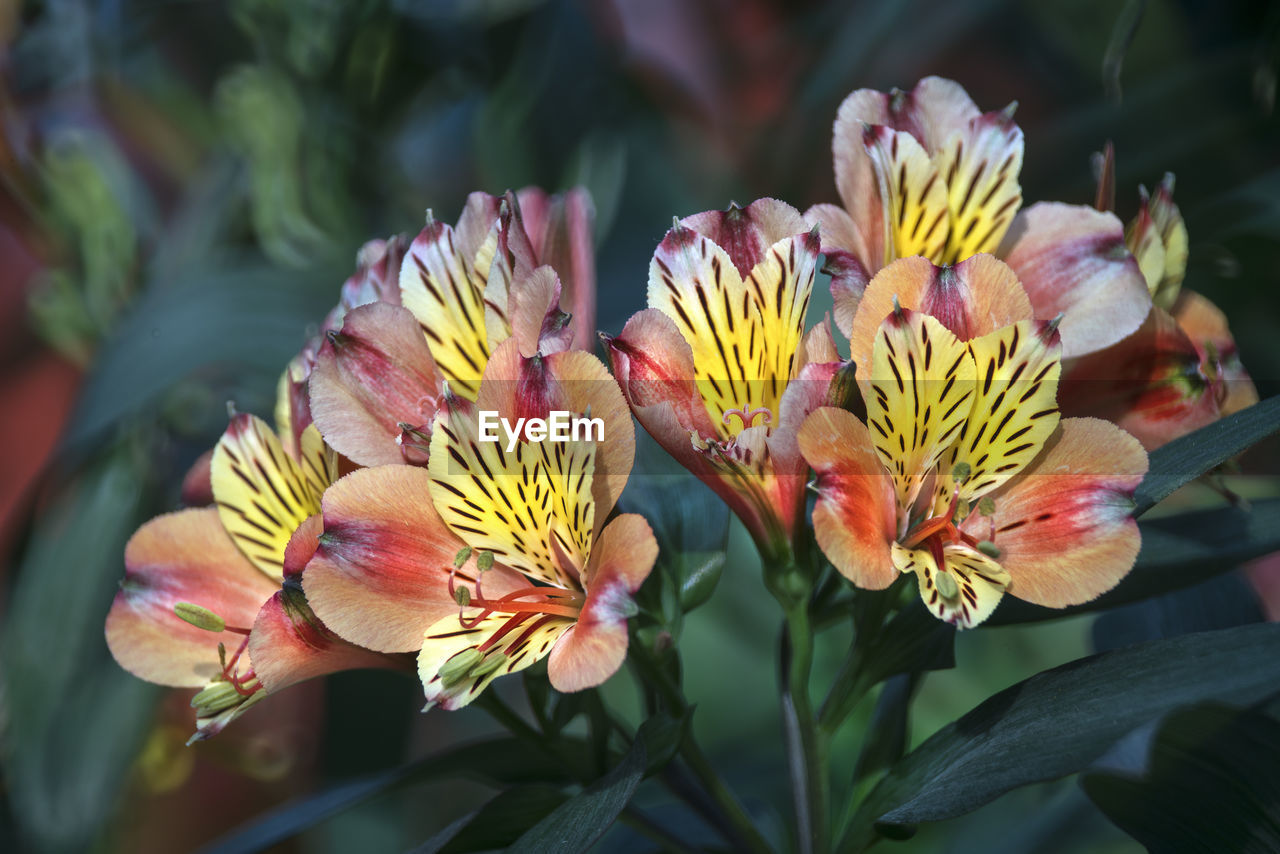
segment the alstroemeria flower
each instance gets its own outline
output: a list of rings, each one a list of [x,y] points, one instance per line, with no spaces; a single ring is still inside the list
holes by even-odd
[[[1174,176],[1166,175],[1153,196],[1141,187],[1139,211],[1126,230],[1127,243],[1141,266],[1155,305],[1136,333],[1109,348],[1076,361],[1065,371],[1061,399],[1064,412],[1105,418],[1122,426],[1150,450],[1258,401],[1255,386],[1244,368],[1224,314],[1204,296],[1182,288],[1188,257],[1188,233],[1173,198]],[[1109,147],[1103,161],[1101,183],[1110,186],[1114,168],[1112,151]]]
[[[760,199],[745,208],[706,212],[678,221],[661,242],[651,262],[647,309],[630,318],[620,335],[607,341],[615,374],[640,423],[676,459],[718,493],[742,519],[763,551],[785,555],[803,507],[803,490],[807,469],[795,443],[795,432],[807,413],[826,402],[830,380],[840,366],[828,329],[821,324],[805,336],[804,324],[818,260],[819,239],[792,207],[772,199]]]
[[[563,201],[523,190],[534,207],[535,219],[527,226],[515,193],[499,197],[473,192],[455,228],[432,218],[409,246],[398,272],[398,305],[376,302],[347,311],[341,330],[330,332],[319,350],[310,389],[310,406],[324,437],[340,454],[363,466],[425,461],[431,424],[445,381],[458,396],[473,400],[489,354],[520,327],[531,327],[543,354],[570,348],[576,333],[560,306],[566,299],[589,316],[594,313],[594,271],[590,239],[590,206],[584,191],[576,191]],[[558,278],[551,272],[536,273],[540,263],[558,263],[571,272],[572,293],[562,295]]]
[[[817,474],[814,526],[817,542],[836,568],[860,588],[881,589],[907,571],[916,574],[923,603],[937,616],[964,629],[979,624],[992,613],[1004,593],[1054,608],[1090,600],[1114,585],[1131,567],[1139,547],[1139,533],[1131,514],[1133,493],[1148,465],[1140,443],[1114,425],[1096,419],[1059,419],[1055,397],[1062,365],[1057,323],[1022,319],[964,338],[933,315],[897,305],[881,316],[870,354],[857,363],[867,408],[866,424],[844,409],[825,407],[808,416],[798,436],[802,453]],[[870,283],[869,295],[919,278],[913,290],[927,293],[955,272],[914,257],[891,264]],[[971,275],[974,293],[1006,290],[1017,283],[1008,268],[987,256],[978,256],[954,268]],[[875,310],[866,300],[857,314]]]
[[[517,338],[499,346],[489,360],[474,403],[450,394],[435,417],[428,468],[394,465],[357,470],[332,486],[324,497],[324,534],[303,579],[308,598],[324,622],[348,640],[385,652],[416,652],[428,705],[456,709],[469,703],[494,679],[549,656],[549,681],[560,691],[574,691],[600,684],[620,666],[627,648],[626,618],[634,612],[632,597],[656,560],[657,544],[647,523],[636,514],[623,514],[604,524],[631,470],[635,437],[626,404],[603,364],[583,351],[525,354]],[[479,418],[483,411],[514,421],[519,418],[547,418],[552,411],[577,413],[603,422],[603,438],[579,436],[565,442],[522,437],[509,453],[502,443],[482,441]]]
[[[920,81],[911,92],[856,90],[841,105],[834,127],[833,148],[836,184],[845,207],[821,203],[805,215],[822,226],[823,250],[831,273],[837,326],[847,334],[864,287],[873,275],[895,259],[921,254],[936,264],[953,264],[979,253],[995,253],[1012,267],[1040,317],[1063,315],[1060,328],[1065,356],[1076,356],[1109,346],[1135,330],[1146,316],[1151,302],[1137,263],[1126,249],[1123,226],[1116,216],[1087,207],[1043,202],[1019,212],[1022,199],[1018,178],[1023,158],[1023,134],[1012,119],[1012,109],[982,114],[961,86],[951,81],[931,76]]]
[[[356,667],[393,666],[393,661],[338,639],[315,618],[302,595],[300,574],[318,541],[320,496],[335,474],[336,461],[313,426],[302,431],[297,455],[286,450],[286,442],[264,422],[250,415],[237,415],[219,442],[212,457],[212,488],[216,507],[185,510],[157,517],[141,527],[128,544],[125,555],[126,575],[106,620],[106,640],[116,660],[137,677],[163,685],[202,689],[191,702],[197,713],[196,741],[211,736],[266,695],[309,677]]]

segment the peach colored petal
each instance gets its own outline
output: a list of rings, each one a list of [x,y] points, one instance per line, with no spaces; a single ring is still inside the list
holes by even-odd
[[[1044,455],[1005,491],[994,495],[994,514],[988,519],[974,512],[963,525],[974,536],[991,540],[1001,552],[998,561],[1011,575],[1010,595],[1054,609],[1089,601],[1115,586],[1131,569],[1141,544],[1137,523],[1132,517],[1133,493],[1148,469],[1147,455],[1137,440],[1111,423],[1091,418],[1063,419],[1057,439],[1051,441]]]
[[[582,187],[575,187],[561,195],[549,196],[537,187],[527,187],[517,194],[525,228],[533,245],[538,262],[552,266],[559,275],[562,285],[560,308],[572,315],[574,333],[573,348],[590,350],[594,345],[596,289],[593,232],[595,213],[590,194]]]
[[[951,267],[936,267],[923,257],[904,258],[894,262],[876,275],[868,286],[852,322],[849,334],[851,358],[859,368],[859,380],[864,389],[876,335],[884,319],[893,311],[895,297],[902,307],[914,309],[933,316],[961,340],[969,340],[1032,316],[1032,305],[1013,271],[993,256],[983,254],[974,256]]]
[[[222,528],[216,508],[185,510],[157,517],[143,525],[130,540],[125,551],[126,574],[107,617],[105,632],[109,648],[120,665],[141,679],[175,687],[201,687],[221,671],[217,647],[221,641],[234,650],[243,636],[193,627],[174,613],[174,605],[184,601],[213,611],[231,626],[250,629],[261,605],[279,588],[249,562]]]
[[[851,413],[830,406],[815,410],[805,421],[798,435],[800,452],[817,473],[815,484],[818,497],[813,513],[815,535],[822,550],[838,571],[861,589],[883,589],[898,577],[891,557],[895,512],[892,480],[877,458],[866,426]]]
[[[405,462],[399,441],[402,422],[416,428],[430,424],[443,382],[417,320],[407,309],[385,303],[373,303],[349,311],[341,332],[331,335],[321,348],[309,385],[312,417],[330,447],[364,467]]]
[[[457,611],[458,606],[446,586],[456,555],[465,545],[448,530],[431,504],[428,472],[413,466],[386,466],[355,471],[333,484],[324,494],[324,530],[317,549],[302,575],[303,588],[314,611],[332,631],[352,642],[381,652],[410,652],[421,648],[423,632],[434,622]],[[484,594],[499,596],[523,584],[518,575],[497,566],[483,577]],[[476,572],[466,566],[458,574],[458,583],[472,584]]]
[[[1123,224],[1113,214],[1061,203],[1037,203],[1017,215],[997,253],[1015,270],[1039,319],[1049,319],[1062,312],[1061,332],[1065,357],[1075,357],[1107,347],[1135,331],[1151,309],[1151,297],[1139,265],[1125,246]]]

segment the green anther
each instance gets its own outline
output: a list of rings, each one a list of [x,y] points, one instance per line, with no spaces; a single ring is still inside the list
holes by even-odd
[[[983,540],[978,542],[976,546],[977,550],[985,555],[994,559],[998,559],[1001,555],[1001,550],[992,542],[987,540]]]
[[[995,504],[993,499],[989,497],[984,497],[979,501],[978,510],[980,514],[989,517],[994,515],[995,511]]]
[[[492,653],[486,657],[480,664],[471,670],[471,676],[477,679],[482,678],[506,665],[508,661],[508,656],[502,653]]]
[[[225,643],[220,642],[218,645],[218,653],[221,667],[224,672],[227,668],[226,651]]]
[[[474,666],[480,663],[484,656],[476,648],[472,647],[455,654],[442,665],[439,671],[440,678],[445,687],[449,688],[466,678]]]
[[[199,717],[209,717],[236,706],[243,702],[245,698],[229,681],[218,681],[210,684],[195,695],[191,701],[191,707],[196,709]]]
[[[464,607],[469,606],[471,599],[470,590],[464,586],[460,586],[455,589],[454,594],[455,600],[459,606]]]
[[[483,551],[479,553],[477,560],[477,566],[480,572],[486,572],[493,568],[494,562],[494,554],[490,551]]]
[[[952,470],[952,478],[958,483],[962,483],[968,479],[972,472],[971,466],[965,462],[958,462]]]
[[[469,546],[465,546],[457,552],[454,561],[454,567],[459,569],[470,559],[472,552],[471,548]]]
[[[936,585],[942,598],[949,601],[955,599],[959,594],[959,588],[956,582],[946,571],[937,573],[936,580]]]
[[[174,612],[179,618],[196,627],[207,631],[216,632],[223,632],[227,624],[222,618],[207,608],[188,602],[179,602],[174,605]]]

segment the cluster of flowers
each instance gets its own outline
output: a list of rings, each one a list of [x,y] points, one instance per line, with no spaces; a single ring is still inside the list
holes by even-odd
[[[429,707],[461,708],[495,679],[547,657],[550,684],[566,693],[601,684],[624,662],[635,594],[655,564],[658,548],[649,524],[637,514],[610,515],[634,464],[633,415],[664,449],[724,498],[749,530],[767,564],[787,563],[812,535],[833,566],[859,588],[880,589],[914,572],[924,604],[941,619],[969,628],[989,617],[1004,593],[1054,608],[1090,600],[1130,570],[1140,543],[1131,503],[1150,448],[1256,399],[1220,313],[1199,295],[1180,291],[1188,240],[1166,179],[1127,229],[1108,208],[1042,202],[1020,211],[1023,138],[1009,110],[982,114],[958,84],[929,77],[908,93],[853,92],[835,121],[835,177],[844,206],[819,205],[804,214],[773,198],[677,220],[650,262],[647,304],[616,337],[602,336],[612,371],[593,355],[594,276],[590,202],[583,193],[472,194],[456,228],[431,218],[417,238],[370,242],[322,330],[283,372],[273,426],[249,414],[236,414],[212,453],[187,478],[186,509],[148,521],[127,545],[125,578],[106,622],[107,641],[120,664],[147,681],[196,689],[197,739],[211,735],[265,696],[303,679],[352,667],[417,668]],[[602,423],[604,435],[505,446],[480,440],[480,412],[515,421],[569,411]],[[821,257],[832,277],[835,325],[849,343],[843,359],[829,320],[804,328]],[[818,493],[809,528],[805,485]]]

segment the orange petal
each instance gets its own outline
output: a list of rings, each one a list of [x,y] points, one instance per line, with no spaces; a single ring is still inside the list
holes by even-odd
[[[813,513],[815,535],[822,550],[838,571],[861,589],[884,589],[898,577],[891,558],[895,513],[892,479],[878,459],[865,425],[848,411],[823,406],[808,417],[799,431],[799,447],[804,457],[817,473],[816,486],[818,497]]]
[[[412,652],[421,648],[423,633],[433,622],[457,611],[457,604],[446,588],[456,555],[465,545],[450,532],[435,511],[430,498],[430,477],[425,470],[410,466],[387,466],[355,471],[335,483],[324,493],[324,530],[319,546],[303,574],[303,586],[312,609],[331,630],[354,643],[383,652]],[[501,595],[521,585],[518,575],[497,566],[482,579],[486,595]],[[457,574],[458,583],[472,584],[475,570],[466,567]]]
[[[314,421],[330,447],[364,467],[405,462],[399,441],[402,422],[417,428],[431,423],[443,379],[434,362],[418,321],[407,309],[383,303],[373,303],[348,312],[341,332],[331,335],[320,350],[310,383],[310,402]]]
[[[181,601],[198,605],[219,615],[230,627],[251,628],[261,605],[279,588],[245,558],[221,526],[216,508],[186,510],[160,516],[143,525],[130,540],[125,551],[126,574],[106,620],[106,639],[114,657],[126,670],[147,681],[178,687],[201,687],[221,671],[217,647],[220,640],[233,650],[243,636],[200,629],[175,615],[174,606]]]
[[[1008,593],[1036,604],[1058,608],[1089,601],[1115,586],[1131,570],[1141,542],[1136,521],[1131,516],[1134,492],[1148,468],[1147,456],[1137,440],[1111,423],[1091,418],[1071,418],[1061,421],[1059,436],[1049,444],[1045,454],[1003,493],[994,494],[994,515],[989,519],[975,512],[966,519],[963,528],[977,538],[991,540],[1000,551],[999,562],[1012,577]]]
[[[621,666],[627,651],[626,619],[635,610],[631,595],[638,590],[650,572],[658,554],[658,546],[647,520],[636,514],[622,514],[610,522],[593,549],[587,582],[587,600],[577,621],[554,645],[548,664],[548,673],[553,687],[562,692],[578,691],[602,684]]]
[[[876,336],[884,319],[893,311],[895,297],[903,308],[914,309],[932,316],[964,342],[1033,316],[1031,304],[1013,271],[1006,265],[990,255],[976,255],[951,267],[936,267],[925,258],[915,257],[898,260],[877,274],[868,286],[852,322],[849,334],[851,358],[859,367],[859,379],[864,391]]]
[[[1126,248],[1122,223],[1112,214],[1098,211],[1090,207],[1053,203],[1038,203],[1018,214],[997,253],[1015,270],[1039,318],[1048,320],[1061,312],[1064,316],[1060,327],[1065,357],[1069,358],[1093,352],[1120,340],[1138,328],[1151,309],[1151,297],[1139,265]]]
[[[569,347],[574,333],[567,325],[568,317],[560,310],[561,284],[555,270],[548,266],[542,266],[512,283],[509,301],[513,337],[517,340],[520,354],[526,358],[562,351]]]
[[[324,627],[308,606],[301,588],[286,582],[285,588],[276,592],[261,608],[249,639],[248,652],[256,675],[270,694],[301,681],[345,670],[371,668],[411,668],[408,658],[399,659],[368,650],[342,640]]]

